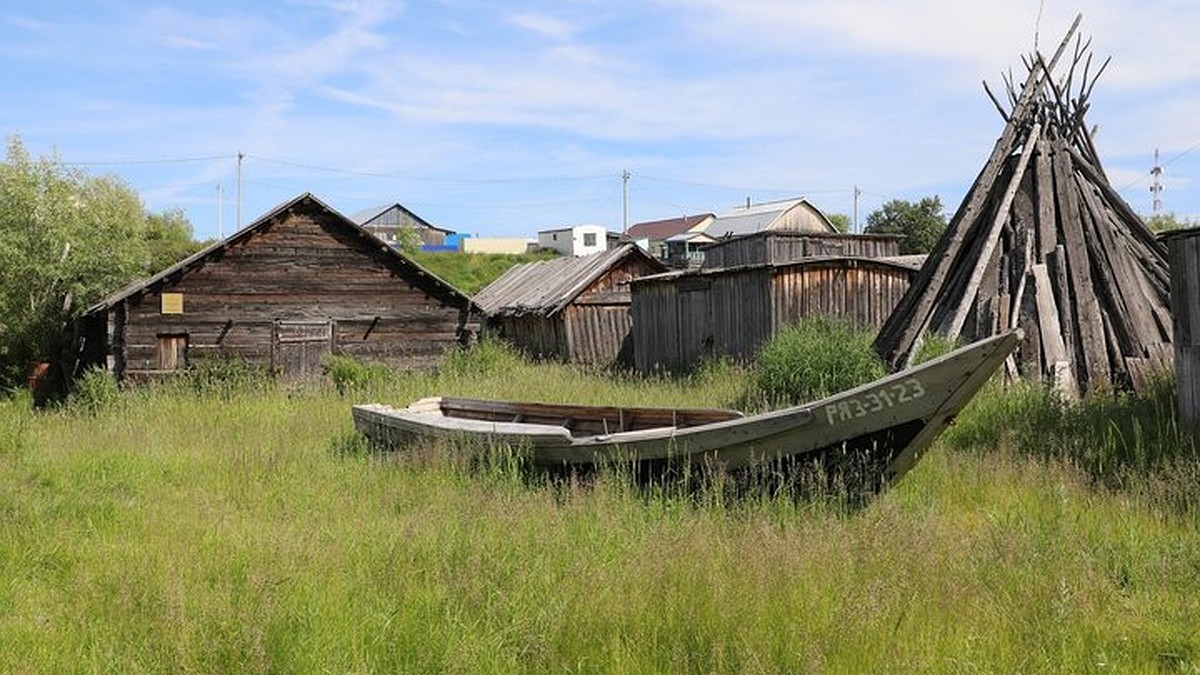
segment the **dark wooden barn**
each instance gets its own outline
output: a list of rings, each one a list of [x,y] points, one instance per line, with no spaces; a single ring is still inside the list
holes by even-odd
[[[90,308],[82,318],[79,368],[102,365],[122,379],[160,376],[206,359],[237,359],[271,368],[290,380],[321,372],[322,359],[330,353],[342,353],[403,368],[422,369],[433,366],[444,350],[461,342],[477,328],[477,313],[469,298],[308,193],[284,204],[238,232],[154,276],[135,283]]]
[[[616,363],[632,365],[630,334],[631,323],[629,282],[636,278],[665,271],[664,265],[633,244],[625,244],[605,252],[577,258],[566,257],[528,263],[514,267],[476,295],[474,300],[486,316],[485,331],[498,335],[534,357],[581,363],[605,365]]]
[[[1170,300],[1173,322],[1174,363],[1176,376],[1180,424],[1195,430],[1200,424],[1200,227],[1167,233],[1161,237],[1167,242],[1171,284]]]
[[[760,264],[721,269],[666,273],[632,281],[633,338],[636,370],[645,374],[659,370],[686,371],[707,357],[726,356],[742,362],[751,360],[763,344],[781,328],[806,317],[825,316],[847,317],[867,326],[880,326],[903,295],[922,264],[922,255],[891,258],[826,257],[775,264]]]
[[[812,257],[831,257],[835,256],[876,258],[900,256],[901,235],[821,233],[785,230],[770,230],[732,238],[720,240],[703,248],[703,269],[713,269],[763,263],[784,263]]]

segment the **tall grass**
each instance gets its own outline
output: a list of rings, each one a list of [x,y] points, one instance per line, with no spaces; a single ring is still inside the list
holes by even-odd
[[[124,391],[108,406],[32,413],[26,400],[0,403],[0,672],[1110,672],[1194,672],[1200,665],[1200,511],[1161,502],[1155,473],[1138,474],[1134,462],[1121,486],[1098,485],[1086,466],[1064,452],[1029,453],[1012,436],[991,441],[982,431],[989,406],[1018,405],[1019,415],[1043,415],[1047,426],[1061,423],[1061,413],[993,391],[962,416],[954,445],[937,446],[896,488],[854,513],[764,493],[743,501],[634,490],[618,473],[602,473],[589,485],[529,481],[510,460],[521,450],[496,448],[489,462],[468,464],[453,447],[425,447],[381,456],[354,442],[347,408],[360,395],[335,389],[285,390],[254,386],[238,391],[163,386]],[[455,356],[436,374],[396,376],[370,395],[402,402],[436,392],[615,403],[722,405],[737,397],[750,376],[728,365],[712,364],[691,379],[636,381],[482,352]],[[1047,427],[1046,443],[1058,443],[1070,434]]]
[[[834,317],[817,317],[806,319],[784,328],[761,348],[751,373],[751,382],[744,398],[746,407],[769,407],[800,404],[820,399],[882,377],[886,372],[884,364],[871,348],[874,332],[845,319]]]

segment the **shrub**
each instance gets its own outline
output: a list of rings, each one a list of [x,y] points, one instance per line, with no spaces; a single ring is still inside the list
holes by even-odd
[[[94,414],[113,405],[120,397],[119,386],[114,376],[104,368],[90,368],[75,382],[72,390],[67,399],[67,407],[71,410]]]
[[[763,347],[750,374],[750,389],[747,393],[747,402],[758,401],[774,405],[793,405],[822,398],[879,378],[887,374],[884,364],[871,348],[874,332],[846,320],[829,317],[808,319],[783,329]]]

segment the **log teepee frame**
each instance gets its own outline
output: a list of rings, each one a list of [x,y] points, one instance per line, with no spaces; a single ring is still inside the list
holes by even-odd
[[[1024,61],[1029,74],[1019,89],[1006,77],[1009,111],[983,86],[1006,122],[1003,133],[922,270],[876,337],[875,348],[895,369],[910,364],[928,330],[955,340],[974,341],[1017,326],[1023,329],[1026,340],[1008,364],[1008,373],[1049,380],[1068,395],[1110,386],[1139,389],[1153,372],[1170,366],[1172,329],[1166,249],[1108,182],[1084,119],[1092,90],[1108,59],[1091,75],[1090,41],[1075,40],[1074,57],[1061,80],[1054,80],[1054,71],[1081,23],[1079,15],[1049,61],[1039,52]]]

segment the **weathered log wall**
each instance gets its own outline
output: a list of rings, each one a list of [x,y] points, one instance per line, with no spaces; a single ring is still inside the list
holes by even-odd
[[[331,213],[318,208],[298,208],[284,212],[276,221],[209,253],[206,257],[149,289],[129,295],[106,310],[107,321],[89,318],[91,341],[96,343],[96,327],[103,325],[108,366],[121,377],[151,377],[183,365],[215,358],[235,358],[279,370],[295,365],[310,374],[324,354],[338,352],[399,367],[423,369],[433,366],[445,350],[459,343],[464,330],[471,329],[467,299],[437,286],[441,283],[419,270],[396,262],[396,255]],[[97,349],[94,343],[87,348],[93,360]],[[172,301],[182,306],[167,310]]]

